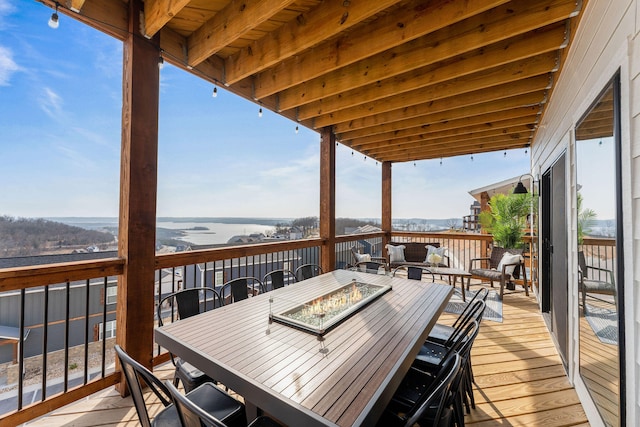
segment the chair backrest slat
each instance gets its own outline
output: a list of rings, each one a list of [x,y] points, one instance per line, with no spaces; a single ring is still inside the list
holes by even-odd
[[[205,411],[192,401],[190,400],[188,396],[182,394],[170,381],[166,380],[165,384],[170,393],[170,395],[177,410],[183,427],[202,427],[200,426],[227,427],[224,423]],[[215,387],[211,384],[207,383],[199,387]]]

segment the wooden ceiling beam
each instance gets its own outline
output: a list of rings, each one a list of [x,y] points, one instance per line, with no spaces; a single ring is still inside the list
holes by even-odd
[[[538,91],[504,99],[492,100],[484,103],[441,112],[434,114],[428,114],[420,116],[388,123],[382,123],[366,128],[360,128],[352,132],[348,124],[343,124],[334,128],[337,137],[340,141],[353,139],[359,137],[411,128],[418,126],[427,126],[438,123],[446,123],[453,120],[476,116],[476,115],[495,114],[513,109],[526,108],[530,108],[533,114],[540,110],[540,100],[544,99],[546,91]]]
[[[205,61],[194,67],[188,65],[185,53],[188,39],[165,26],[161,31],[160,41],[163,54],[165,61],[185,71],[214,84],[220,85],[224,77],[224,61],[219,57],[214,55],[210,57]],[[253,88],[251,84],[243,84],[241,83],[225,89],[235,94],[253,102]],[[265,108],[275,111],[277,99],[275,95],[261,100],[261,105]],[[296,119],[294,111],[281,113],[281,115],[295,121]],[[298,122],[302,125],[310,127],[310,123]]]
[[[542,75],[502,85],[487,88],[467,93],[463,95],[426,102],[422,104],[405,107],[353,120],[344,120],[340,113],[334,113],[334,117],[336,128],[342,129],[347,126],[352,130],[371,127],[379,124],[405,120],[409,118],[428,115],[484,103],[489,101],[510,98],[522,94],[548,89],[552,81],[549,75]],[[545,96],[540,96],[538,103],[543,102]],[[316,121],[313,127],[317,127]]]
[[[365,117],[386,112],[447,98],[458,97],[484,89],[488,90],[493,87],[500,87],[522,80],[542,75],[547,75],[556,68],[557,55],[553,53],[548,53],[540,61],[522,60],[507,66],[497,67],[487,71],[458,78],[394,96],[349,108],[314,118],[314,125],[321,128],[328,123],[332,124],[338,120],[342,122],[359,119]]]
[[[529,34],[495,44],[486,49],[477,49],[471,56],[467,55],[446,64],[440,63],[418,69],[369,85],[303,105],[298,108],[298,118],[307,119],[336,111],[369,103],[423,87],[432,87],[439,83],[447,85],[451,79],[472,75],[481,76],[480,71],[490,70],[500,78],[512,74],[511,81],[520,74],[535,75],[534,68],[550,71],[557,69],[557,50],[566,42],[564,25],[546,30],[533,36]],[[285,106],[280,103],[281,112]]]
[[[326,0],[310,12],[301,14],[293,21],[287,23],[276,31],[260,39],[226,59],[226,84],[232,85],[250,76],[260,72],[324,41],[328,38],[332,38],[338,34],[367,19],[398,2],[400,0],[383,0],[372,2],[352,2],[348,7],[344,7],[344,0]]]
[[[402,153],[398,153],[388,156],[382,156],[376,160],[380,161],[401,162],[447,157],[451,157],[463,155],[471,155],[489,152],[529,147],[531,142],[531,137],[512,138],[508,136],[502,139],[495,138],[490,141],[471,145],[459,144],[450,144],[444,147],[435,147],[430,149],[426,147],[422,149],[408,150]]]
[[[197,65],[226,46],[232,43],[295,2],[295,0],[244,0],[238,2],[232,1],[224,8],[217,13],[190,36],[188,40],[188,61],[191,66]]]
[[[426,133],[423,127],[404,130],[384,140],[368,143],[363,143],[359,140],[352,141],[349,145],[352,148],[362,152],[367,152],[388,146],[391,142],[397,147],[405,141],[413,142],[422,140],[427,141],[442,139],[449,137],[466,138],[470,135],[478,135],[484,132],[494,131],[498,132],[504,129],[527,125],[531,126],[531,123],[536,123],[537,118],[535,116],[528,115],[520,117],[483,123],[472,126],[445,130],[438,132],[428,128]]]
[[[519,125],[498,129],[494,129],[477,132],[471,132],[465,135],[458,135],[438,138],[434,137],[425,138],[413,137],[389,141],[388,145],[372,149],[364,149],[359,151],[374,158],[383,157],[408,150],[417,150],[423,147],[427,147],[431,148],[439,146],[447,146],[461,144],[473,145],[505,137],[516,139],[530,136],[533,129],[531,125]]]
[[[145,36],[151,38],[159,31],[176,15],[186,6],[192,1],[190,0],[145,0],[144,5],[144,32]]]
[[[447,25],[455,25],[468,17],[472,18],[492,5],[505,3],[501,1],[484,2],[480,0],[466,1],[432,2],[425,7],[425,1],[414,0],[409,6],[397,12],[380,18],[339,39],[331,41],[284,62],[273,68],[258,74],[256,81],[256,94],[258,98],[290,88],[295,92],[300,91],[295,86],[324,75],[326,81],[333,79],[340,69],[349,66],[356,66],[357,72],[373,72],[375,67],[370,66],[380,64],[385,60],[378,57],[385,52],[394,55],[398,52],[404,55],[404,45],[408,44],[418,49],[426,43],[415,42],[430,34],[439,34],[439,38],[431,43],[444,43],[446,39],[443,34]],[[293,94],[285,96],[287,105],[295,103],[294,98],[304,99],[303,93],[298,98]],[[365,67],[357,67],[356,63],[367,60]],[[430,53],[425,53],[420,61],[424,62]],[[367,61],[371,56],[374,61]]]
[[[327,73],[328,68],[319,66],[323,58],[308,59],[297,67],[290,67],[286,70],[276,67],[277,74],[270,74],[268,79],[262,72],[256,79],[256,98],[279,92],[279,109],[288,109],[344,92],[389,78],[478,49],[565,19],[575,12],[575,2],[571,0],[550,0],[541,4],[522,0],[517,0],[507,5],[496,8],[386,51],[366,58],[358,62]],[[366,43],[358,46],[362,49],[367,47]]]

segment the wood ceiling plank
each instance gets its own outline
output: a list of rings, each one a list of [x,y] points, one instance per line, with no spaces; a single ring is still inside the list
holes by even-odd
[[[492,113],[496,113],[512,109],[523,108],[530,108],[532,112],[537,112],[540,108],[540,100],[545,97],[546,91],[541,91],[515,96],[504,99],[492,100],[484,103],[436,113],[380,124],[350,132],[350,123],[345,123],[334,127],[334,131],[341,142],[342,138],[348,140],[360,136],[364,136],[410,128],[417,126],[425,126],[430,124],[441,123],[473,116]]]
[[[333,113],[334,122],[333,124],[338,128],[346,124],[351,130],[369,127],[384,123],[390,123],[394,121],[404,120],[408,118],[422,116],[467,107],[472,105],[485,103],[491,100],[497,100],[512,97],[521,94],[536,92],[549,88],[551,83],[550,75],[542,75],[494,87],[479,90],[462,95],[414,105],[353,120],[342,120],[341,112]],[[539,97],[538,103],[543,102],[544,97]],[[314,120],[314,128],[317,126]]]
[[[403,53],[402,45],[409,44],[430,34],[440,34],[448,26],[463,21],[467,18],[487,10],[488,2],[477,1],[467,2],[456,1],[441,5],[439,1],[425,7],[423,2],[416,0],[397,12],[380,18],[340,38],[318,46],[257,75],[256,84],[256,97],[260,97],[282,91],[326,74],[328,80],[334,78],[339,69],[353,65],[370,57],[376,58],[384,52],[397,49]],[[374,64],[380,63],[381,59],[375,59]],[[437,42],[444,43],[444,38]],[[359,67],[358,74],[363,70]]]
[[[515,138],[507,137],[503,139],[494,139],[490,142],[486,142],[481,144],[469,145],[459,144],[461,145],[454,145],[450,144],[444,147],[425,148],[409,150],[403,153],[399,153],[388,156],[382,156],[376,160],[381,161],[402,162],[431,159],[445,157],[451,157],[463,155],[471,155],[489,152],[506,150],[529,147],[531,142],[531,137],[523,138]]]
[[[190,3],[191,0],[145,0],[144,5],[144,17],[145,25],[144,30],[145,36],[151,38],[166,24],[186,6]]]
[[[188,40],[189,65],[195,66],[222,49],[235,41],[268,20],[294,2],[296,0],[232,0],[227,6],[216,14],[191,35]]]
[[[560,25],[533,35],[529,34],[495,44],[486,49],[479,49],[470,56],[466,56],[446,64],[439,63],[415,70],[359,88],[335,95],[310,103],[301,105],[298,109],[298,118],[304,120],[343,109],[371,102],[412,90],[433,85],[441,82],[501,66],[512,68],[513,73],[523,72],[518,67],[523,70],[539,66],[539,62],[549,63],[551,55],[555,55],[553,59],[556,63],[548,72],[557,68],[557,54],[550,53],[558,50],[565,42],[566,26]],[[280,103],[280,111],[284,110],[287,106]]]
[[[540,61],[534,61],[527,59],[505,66],[497,67],[492,70],[466,76],[408,92],[402,93],[379,100],[349,108],[314,118],[315,125],[321,127],[332,124],[338,119],[342,121],[354,120],[369,116],[424,103],[457,96],[493,87],[500,87],[513,82],[541,75],[547,75],[557,67],[557,57],[556,53],[549,53]]]
[[[494,129],[477,132],[470,132],[466,134],[439,138],[430,136],[428,137],[414,137],[392,140],[384,146],[373,149],[358,150],[366,155],[376,158],[379,156],[382,157],[409,149],[414,150],[424,145],[429,147],[458,145],[462,140],[466,144],[472,145],[481,144],[488,141],[492,141],[497,138],[507,137],[518,139],[524,136],[529,137],[534,128],[530,125],[520,125],[507,127],[500,129]]]
[[[288,64],[286,70],[280,66],[259,75],[256,80],[256,99],[279,91],[279,102],[282,109],[291,108],[329,96],[334,95],[385,79],[477,49],[566,19],[574,13],[576,3],[572,0],[552,0],[531,5],[529,1],[518,0],[491,10],[386,51],[366,58],[356,63],[337,69],[325,65],[322,57],[312,58],[302,55],[296,59],[306,59],[295,66]],[[359,49],[366,50],[366,43],[358,45]],[[327,73],[328,68],[334,70]]]
[[[398,0],[384,0],[372,2],[352,2],[348,7],[344,7],[344,0],[329,0],[321,3],[314,10],[301,14],[294,20],[283,26],[274,33],[252,43],[248,46],[228,58],[226,64],[227,84],[234,84],[241,80],[259,72],[316,45],[369,18],[400,1]]]
[[[461,127],[439,131],[434,131],[431,127],[425,128],[421,126],[415,128],[402,130],[394,134],[387,133],[387,139],[373,142],[365,143],[361,140],[354,140],[350,141],[349,146],[354,149],[364,152],[370,152],[379,148],[386,147],[391,141],[396,145],[402,144],[402,141],[433,140],[449,137],[466,137],[472,134],[478,135],[483,132],[495,131],[499,131],[503,129],[518,126],[532,126],[532,123],[537,123],[538,115],[527,115],[521,117],[482,123],[471,126]]]
[[[76,12],[80,12],[85,2],[85,0],[70,0],[69,3],[69,7],[72,11]]]

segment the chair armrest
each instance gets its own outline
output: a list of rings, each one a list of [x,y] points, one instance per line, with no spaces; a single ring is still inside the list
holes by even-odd
[[[474,268],[473,267],[474,262],[479,261],[490,261],[490,257],[477,257],[479,258],[474,258],[470,260],[469,267],[468,271],[470,271]]]
[[[524,262],[522,261],[523,260],[512,263],[507,263],[502,265],[502,269],[501,274],[504,276],[509,275],[507,276],[511,276],[511,274],[507,274],[506,271],[506,267],[513,266],[522,266],[523,272],[524,277],[526,278],[526,271],[524,271]]]
[[[597,267],[589,266],[587,266],[587,270],[592,269],[592,270],[596,270],[602,272],[606,272],[609,277],[609,283],[614,284],[615,284],[613,273],[613,271],[609,269]]]

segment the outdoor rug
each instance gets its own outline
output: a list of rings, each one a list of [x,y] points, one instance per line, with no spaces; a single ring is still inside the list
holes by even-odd
[[[598,307],[587,304],[587,310],[585,314],[586,319],[589,325],[601,342],[608,344],[617,345],[618,343],[618,319],[616,311],[601,307]]]
[[[499,294],[494,290],[490,290],[486,300],[486,308],[482,319],[501,323],[503,318],[502,309],[502,302],[499,298]],[[467,302],[462,301],[461,291],[457,288],[455,288],[454,292],[445,308],[444,312],[455,314],[460,314],[477,291],[473,290],[468,290],[465,295]]]

